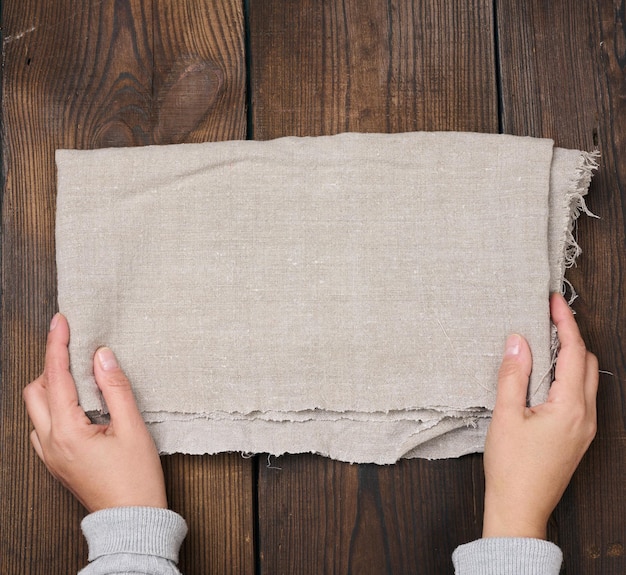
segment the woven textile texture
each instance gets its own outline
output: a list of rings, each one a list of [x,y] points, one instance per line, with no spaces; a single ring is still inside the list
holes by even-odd
[[[497,135],[451,133],[353,134],[311,138],[284,138],[266,142],[242,141],[86,151],[58,150],[57,252],[59,308],[69,319],[71,366],[83,408],[93,416],[106,412],[92,374],[93,353],[101,344],[111,346],[132,383],[138,404],[161,452],[210,453],[229,451],[281,453],[314,452],[345,461],[391,463],[402,457],[451,457],[481,450],[495,396],[496,376],[506,335],[516,331],[530,340],[534,361],[529,397],[532,404],[544,401],[549,385],[554,351],[548,305],[549,291],[561,289],[565,267],[578,255],[571,228],[581,209],[595,163],[592,154],[555,148],[551,140]]]

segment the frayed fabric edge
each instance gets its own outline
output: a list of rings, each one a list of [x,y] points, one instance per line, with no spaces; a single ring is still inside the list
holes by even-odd
[[[574,267],[578,258],[583,253],[575,233],[577,221],[582,213],[599,220],[599,216],[590,211],[585,201],[585,197],[588,192],[593,174],[599,167],[600,150],[596,149],[592,152],[581,151],[578,158],[578,164],[568,186],[564,199],[566,209],[569,213],[569,221],[565,227],[563,237],[560,245],[563,256],[562,272],[560,278],[560,293],[565,297],[570,308],[578,296],[574,286],[565,276],[565,270]],[[560,343],[555,325],[551,323],[551,369],[545,374],[539,387],[543,385],[545,379],[548,378],[552,381],[560,347]]]
[[[588,192],[593,172],[597,170],[599,166],[597,161],[601,155],[598,149],[593,152],[581,152],[579,158],[579,164],[570,183],[570,188],[564,199],[569,208],[569,224],[566,229],[563,244],[564,263],[566,269],[573,267],[582,252],[574,233],[577,220],[582,213],[594,218],[600,218],[588,209],[584,197]],[[573,290],[571,283],[562,277],[562,294],[567,284]]]

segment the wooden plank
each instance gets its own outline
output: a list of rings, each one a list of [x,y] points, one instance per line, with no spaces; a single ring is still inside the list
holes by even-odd
[[[169,0],[154,2],[153,87],[154,100],[152,112],[154,142],[160,144],[245,138],[246,122],[245,88],[246,78],[244,47],[244,18],[241,2],[234,0],[215,2],[211,0]],[[163,458],[170,506],[188,520],[189,533],[181,549],[180,568],[185,575],[216,573],[251,574],[254,569],[253,461],[234,454],[216,457],[179,455]]]
[[[28,444],[28,426],[20,390],[41,371],[48,322],[57,307],[54,256],[55,148],[89,148],[245,137],[245,73],[243,13],[239,2],[124,0],[107,0],[86,3],[78,0],[8,0],[3,3],[3,72],[2,97],[4,190],[2,212],[3,243],[2,248],[2,398],[0,428],[2,452],[1,480],[3,503],[0,509],[1,573],[51,574],[76,572],[86,561],[86,549],[78,526],[83,510],[49,475]],[[252,463],[234,455],[217,458],[185,457],[164,458],[171,505],[189,520],[190,534],[180,560],[186,573],[250,573],[254,570],[252,503]]]
[[[504,132],[554,138],[557,145],[591,150],[598,146],[602,153],[598,174],[594,179],[587,204],[601,219],[581,218],[577,232],[583,252],[577,267],[567,274],[581,296],[574,305],[584,338],[599,358],[602,373],[598,397],[598,435],[555,513],[550,534],[563,548],[567,573],[612,575],[626,572],[626,482],[626,403],[626,364],[623,351],[626,302],[623,296],[626,267],[625,239],[626,179],[626,58],[626,12],[623,3],[606,0],[565,0],[561,2],[498,0],[497,7],[502,87],[502,113]]]
[[[460,130],[490,132],[497,131],[497,111],[491,14],[490,2],[478,0],[458,5],[449,2],[421,0],[401,0],[385,3],[372,0],[358,2],[333,0],[299,2],[250,0],[250,29],[253,135],[256,140],[285,135],[319,135],[350,131],[397,132],[415,130]]]
[[[317,135],[351,131],[467,130],[497,132],[498,120],[491,2],[479,0],[455,3],[434,1],[402,0],[387,3],[357,0],[300,0],[249,0],[252,124],[254,139],[265,139],[288,135]],[[259,516],[259,556],[263,573],[452,573],[450,555],[455,546],[479,536],[482,522],[482,467],[480,455],[435,462],[414,460],[387,467],[349,465],[310,455],[274,458],[270,467],[260,464],[258,500]]]
[[[161,0],[154,3],[154,47],[153,92],[154,96],[153,115],[154,128],[152,136],[157,144],[242,139],[246,138],[246,107],[245,96],[246,74],[244,47],[244,16],[241,2],[233,0],[214,2],[207,0]]]

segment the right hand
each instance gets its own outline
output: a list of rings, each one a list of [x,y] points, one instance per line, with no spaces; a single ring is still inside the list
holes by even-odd
[[[499,375],[496,403],[486,441],[484,459],[486,487],[483,537],[522,537],[545,538],[548,519],[564,492],[574,472],[596,433],[596,396],[599,376],[597,359],[585,347],[572,313],[563,297],[554,294],[551,298],[551,314],[558,331],[561,347],[556,366],[555,377],[546,402],[530,408],[526,407],[528,380],[532,365],[530,348],[522,337],[515,335],[509,337]]]

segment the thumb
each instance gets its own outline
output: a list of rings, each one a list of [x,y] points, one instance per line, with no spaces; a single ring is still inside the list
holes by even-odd
[[[117,426],[127,423],[133,424],[142,420],[132,390],[130,382],[121,369],[112,350],[106,347],[97,349],[94,365],[94,372],[97,385],[101,391],[109,411],[112,423]]]
[[[498,375],[498,383],[495,410],[517,410],[525,408],[530,373],[532,366],[532,359],[530,349],[525,339],[519,335],[513,334],[507,338],[504,355]]]

